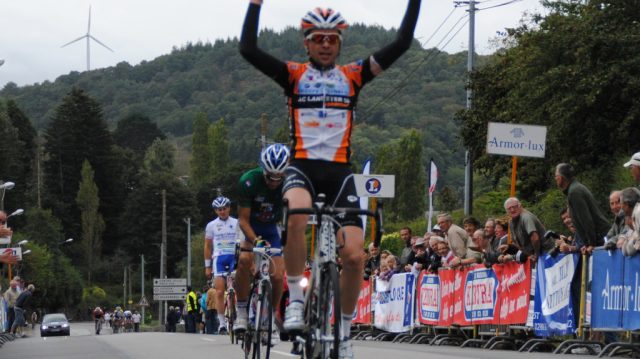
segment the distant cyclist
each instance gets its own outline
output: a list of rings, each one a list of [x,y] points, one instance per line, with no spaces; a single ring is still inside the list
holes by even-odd
[[[93,316],[95,324],[95,329],[96,335],[99,335],[104,315],[104,313],[102,309],[98,306],[93,310]]]
[[[276,224],[281,219],[282,205],[282,187],[285,175],[284,171],[288,165],[289,157],[289,150],[283,144],[273,144],[261,151],[259,162],[260,166],[243,174],[239,181],[239,190],[240,196],[238,208],[239,225],[246,239],[240,244],[242,249],[252,249],[257,239],[261,238],[270,244],[274,248],[281,248],[280,231]],[[236,275],[237,311],[237,317],[234,326],[234,331],[245,331],[247,326],[247,313],[246,309],[251,280],[251,269],[253,265],[253,254],[248,252],[241,252]],[[273,293],[272,302],[275,308],[282,295],[284,267],[284,262],[280,253],[272,256],[274,268],[271,278]],[[276,325],[273,325],[272,345],[280,340]]]
[[[282,62],[257,47],[258,26],[262,0],[250,0],[240,40],[240,52],[247,61],[282,87],[288,99],[293,158],[287,171],[287,177],[284,184],[284,197],[288,199],[290,208],[311,208],[312,200],[318,193],[325,193],[328,205],[358,208],[359,202],[355,191],[349,159],[350,155],[350,141],[358,95],[362,87],[387,68],[411,46],[421,4],[421,0],[409,0],[407,9],[395,40],[369,57],[343,66],[335,64],[342,45],[342,32],[348,27],[345,19],[338,13],[330,9],[317,8],[307,13],[301,23],[304,39],[304,45],[309,58],[308,63]],[[339,219],[343,226],[338,236],[339,240],[344,233],[347,238],[340,252],[343,268],[341,282],[341,296],[343,339],[340,345],[339,357],[353,357],[352,346],[348,340],[352,315],[355,308],[363,273],[363,246],[362,223],[357,215]],[[288,240],[284,255],[290,295],[290,304],[286,310],[284,326],[286,330],[300,330],[304,328],[302,277],[306,255],[306,246],[304,235],[308,217],[303,215],[290,217],[288,224]]]
[[[213,273],[214,280],[217,314],[219,322],[219,328],[218,333],[222,334],[227,332],[225,315],[224,314],[224,293],[226,289],[226,282],[225,277],[231,273],[235,266],[235,245],[238,227],[238,220],[230,216],[230,208],[231,202],[227,197],[219,196],[213,200],[212,205],[218,218],[208,223],[205,230],[205,241],[204,245],[205,263],[205,272],[209,279]]]

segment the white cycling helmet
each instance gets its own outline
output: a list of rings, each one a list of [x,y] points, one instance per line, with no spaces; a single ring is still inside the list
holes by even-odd
[[[272,144],[263,149],[260,156],[260,165],[264,172],[268,173],[281,174],[287,168],[290,154],[288,148],[281,144]]]
[[[229,206],[231,201],[227,198],[223,196],[219,196],[214,199],[212,203],[212,207],[215,209],[223,208]]]
[[[310,31],[318,29],[323,30],[337,30],[341,34],[344,29],[348,28],[348,25],[346,21],[339,12],[337,12],[330,8],[322,8],[318,7],[313,10],[308,12],[302,19],[301,24],[301,28],[305,36],[309,35]]]

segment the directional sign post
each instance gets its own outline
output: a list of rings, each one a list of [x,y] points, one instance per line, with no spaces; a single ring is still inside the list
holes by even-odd
[[[172,278],[158,279],[156,278],[152,281],[154,282],[153,293],[153,300],[157,301],[178,300],[182,300],[186,299],[187,292],[186,288],[187,282],[186,278]]]

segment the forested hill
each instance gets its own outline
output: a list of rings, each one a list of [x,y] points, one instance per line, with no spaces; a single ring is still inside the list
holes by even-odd
[[[114,128],[118,120],[131,113],[139,113],[150,117],[164,131],[179,137],[192,133],[192,122],[197,112],[205,112],[210,121],[224,118],[234,143],[250,143],[259,135],[259,116],[265,112],[270,120],[269,131],[271,137],[286,126],[286,109],[282,89],[244,61],[238,53],[238,39],[228,39],[209,44],[189,44],[173,50],[170,54],[133,66],[123,62],[113,67],[80,73],[76,71],[50,82],[22,87],[9,82],[0,93],[0,97],[13,98],[39,129],[44,127],[63,98],[75,86],[83,89],[103,106],[104,115],[110,127]],[[413,128],[421,130],[424,147],[423,159],[435,158],[450,168],[461,167],[462,157],[453,114],[464,106],[465,90],[466,53],[450,55],[440,51],[423,49],[416,40],[411,50],[382,75],[362,91],[354,140],[354,159],[356,163],[373,154],[378,146],[400,137],[404,129]],[[378,27],[355,25],[348,30],[340,62],[344,63],[366,57],[393,39],[396,32]],[[280,59],[306,60],[300,32],[291,28],[279,33],[264,30],[259,37],[259,46]]]

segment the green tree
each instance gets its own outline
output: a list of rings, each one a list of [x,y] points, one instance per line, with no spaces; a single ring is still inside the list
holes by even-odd
[[[29,119],[17,105],[14,100],[8,100],[6,108],[7,115],[11,124],[17,131],[17,139],[19,143],[17,160],[20,167],[16,177],[11,178],[17,185],[7,200],[8,208],[26,207],[34,204],[32,193],[35,184],[36,152],[36,142],[37,134]]]
[[[144,157],[143,170],[146,175],[163,174],[168,174],[173,173],[175,162],[175,147],[167,140],[161,140],[158,137],[148,149]]]
[[[396,178],[396,196],[398,216],[401,220],[409,220],[423,215],[424,209],[426,187],[425,173],[422,158],[421,134],[415,130],[409,130],[400,140],[398,148]]]
[[[113,133],[113,139],[116,144],[121,147],[131,149],[142,156],[150,145],[157,139],[166,139],[165,135],[149,117],[141,114],[131,114],[121,119],[118,123],[116,129]]]
[[[103,198],[101,202],[100,212],[104,215],[107,226],[105,237],[116,242],[115,229],[115,222],[123,201],[123,187],[120,181],[120,169],[114,155],[111,136],[103,119],[101,106],[83,91],[75,88],[63,99],[62,104],[57,108],[49,125],[45,131],[45,151],[47,156],[44,166],[45,205],[51,208],[56,216],[61,219],[66,234],[80,234],[80,213],[75,200],[81,178],[81,169],[85,159],[91,163],[95,172],[95,182]]]
[[[99,207],[100,201],[98,188],[94,181],[94,173],[89,161],[85,160],[82,169],[82,178],[76,198],[76,202],[81,214],[82,238],[81,245],[84,259],[87,277],[87,283],[92,284],[92,274],[96,267],[96,262],[99,261],[102,247],[102,236],[105,226],[104,220],[99,212]]]
[[[192,149],[191,167],[190,184],[195,188],[199,188],[206,183],[210,183],[211,177],[210,179],[212,153],[209,148],[208,141],[208,130],[209,124],[205,114],[203,113],[198,113],[193,122]]]
[[[21,162],[21,158],[22,154],[20,152],[23,145],[19,138],[19,132],[12,124],[2,103],[0,103],[0,138],[3,138],[0,142],[0,180],[7,181],[16,182],[16,187],[20,187],[24,188],[24,183],[17,182],[23,171],[23,166]],[[16,205],[11,199],[11,194],[6,196],[5,207],[9,210],[14,209]]]
[[[224,119],[220,119],[220,120],[210,125],[208,131],[208,142],[211,154],[211,179],[215,182],[227,176],[227,171],[230,162],[229,151],[228,131],[225,125]]]

